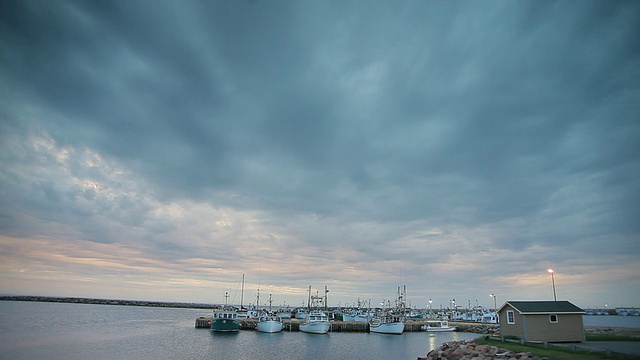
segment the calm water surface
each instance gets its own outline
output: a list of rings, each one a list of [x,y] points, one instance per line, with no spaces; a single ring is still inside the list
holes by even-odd
[[[198,309],[178,309],[78,304],[0,301],[0,359],[194,359],[289,359],[333,360],[338,359],[416,359],[446,341],[475,338],[480,335],[459,332],[436,334],[421,332],[390,335],[359,333],[330,333],[326,335],[317,335],[298,332],[288,332],[269,334],[250,331],[228,334],[213,333],[206,329],[195,329],[195,319],[199,316],[209,316],[209,311]]]

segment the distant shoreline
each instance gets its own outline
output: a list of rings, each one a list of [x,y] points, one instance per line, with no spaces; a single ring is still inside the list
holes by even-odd
[[[60,297],[38,296],[21,296],[12,295],[10,296],[0,296],[0,301],[21,301],[44,302],[70,303],[83,304],[115,305],[128,306],[162,307],[175,308],[213,309],[219,305],[211,304],[194,303],[174,302],[147,301],[137,300],[107,299],[84,298],[76,297]]]

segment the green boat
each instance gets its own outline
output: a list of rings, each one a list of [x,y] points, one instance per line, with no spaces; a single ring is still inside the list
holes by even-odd
[[[240,329],[240,320],[237,313],[236,309],[214,309],[212,316],[210,330],[218,332],[238,332]]]

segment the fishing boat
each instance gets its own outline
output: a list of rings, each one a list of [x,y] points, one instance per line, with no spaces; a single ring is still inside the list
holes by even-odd
[[[313,310],[307,314],[303,322],[300,323],[299,327],[300,331],[308,333],[321,334],[326,334],[330,330],[331,326],[330,321],[328,317],[324,312],[317,310]]]
[[[261,332],[270,333],[274,333],[282,331],[284,325],[281,318],[272,313],[271,310],[272,299],[270,293],[269,302],[270,306],[268,312],[263,312],[260,314],[256,328],[257,331]]]
[[[381,316],[376,316],[369,321],[369,331],[373,333],[390,334],[402,334],[404,330],[404,324],[403,317],[398,315],[390,314],[386,314]]]
[[[354,320],[352,321],[359,322],[368,322],[372,318],[374,314],[373,313],[363,309],[361,309],[356,312],[354,316]]]
[[[449,326],[449,325],[448,321],[444,320],[431,320],[426,322],[428,323],[422,327],[422,329],[428,332],[448,332],[455,331],[456,327]]]
[[[238,332],[240,329],[240,325],[241,317],[237,309],[228,304],[229,293],[226,291],[224,295],[225,299],[225,304],[222,308],[214,309],[212,315],[210,330],[216,332]],[[244,286],[244,274],[243,274],[241,283],[243,292]],[[242,299],[241,301],[241,310],[242,308]]]
[[[498,316],[495,312],[484,312],[481,318],[481,322],[486,323],[490,323],[497,324],[499,323]]]
[[[384,302],[380,303],[384,308],[369,321],[369,331],[373,333],[390,334],[395,334],[399,335],[403,333],[405,325],[404,326],[406,303],[406,285],[403,292],[400,291],[400,287],[398,287],[398,297],[396,301],[395,308],[391,309],[390,302],[385,306]]]
[[[276,314],[277,316],[278,317],[282,319],[291,319],[292,317],[292,312],[288,307],[285,309],[281,309],[277,310]]]
[[[274,333],[282,331],[284,325],[280,318],[275,315],[267,313],[263,313],[259,318],[256,328],[257,331],[261,332],[270,333]]]
[[[304,320],[308,314],[307,310],[300,308],[296,310],[295,314],[295,318],[297,319]]]
[[[211,331],[220,332],[238,332],[240,329],[240,320],[238,317],[237,309],[228,307],[227,308],[215,309],[213,311],[210,327]]]
[[[324,302],[324,308],[326,309],[327,298],[326,295],[328,291],[325,285],[324,297],[318,296],[320,295],[311,296],[311,287],[310,285],[308,291],[309,295],[307,305],[308,310],[304,319],[299,326],[300,331],[308,333],[319,334],[325,334],[330,330],[331,326],[330,320],[327,314],[320,310],[321,303]]]

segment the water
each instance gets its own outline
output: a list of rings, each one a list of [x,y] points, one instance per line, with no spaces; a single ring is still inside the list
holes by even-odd
[[[317,335],[298,332],[287,332],[272,334],[249,331],[227,334],[214,333],[206,329],[195,329],[195,318],[210,315],[207,310],[79,304],[0,301],[0,359],[93,359],[196,359],[207,358],[231,360],[250,359],[304,359],[325,360],[348,359],[361,360],[382,359],[416,359],[446,341],[478,338],[478,334],[453,332],[436,334],[424,332],[406,333],[402,335],[391,335],[360,333],[330,333],[326,335]]]
[[[621,316],[609,315],[605,316],[601,315],[588,315],[583,316],[583,326],[590,327],[605,327],[628,328],[633,328],[640,329],[640,316]]]

